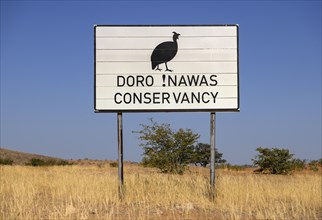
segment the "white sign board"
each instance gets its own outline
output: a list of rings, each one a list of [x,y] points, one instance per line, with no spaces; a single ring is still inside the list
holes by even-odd
[[[94,70],[95,82],[95,102],[94,107],[96,112],[153,111],[239,111],[239,69],[238,40],[238,25],[158,26],[116,26],[96,25],[94,29],[95,39]]]

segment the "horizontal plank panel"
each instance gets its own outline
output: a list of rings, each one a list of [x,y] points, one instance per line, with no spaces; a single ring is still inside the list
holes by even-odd
[[[234,49],[197,49],[195,50],[190,50],[178,51],[176,57],[176,61],[185,61],[183,62],[190,61],[237,61],[237,51]],[[152,55],[152,50],[96,50],[96,62],[111,62],[115,61],[128,62],[135,62],[150,61],[151,53]]]
[[[168,68],[173,70],[173,73],[237,73],[237,62],[192,62],[188,63],[180,62],[176,62],[176,58],[174,58],[173,61],[168,62]],[[148,74],[152,74],[157,71],[151,69],[151,62],[142,62],[138,63],[134,62],[129,63],[117,62],[96,62],[96,74],[106,74],[110,73],[114,74],[119,73],[125,74],[129,73],[133,74],[135,73]],[[164,71],[165,69],[165,65],[160,63],[160,68]]]
[[[172,38],[172,34],[169,34],[168,38],[96,38],[96,50],[106,49],[110,49],[117,50],[115,49],[129,50],[133,49],[135,50],[144,49],[144,50],[151,49],[151,53],[155,47],[159,44],[166,41],[171,41],[173,42]],[[182,49],[218,48],[237,48],[237,42],[236,37],[205,37],[185,38],[180,36],[178,40],[178,52]]]
[[[130,36],[135,37],[144,37],[149,36],[153,37],[168,36],[174,31],[184,36],[219,36],[217,37],[226,36],[237,36],[237,26],[162,26],[103,26],[96,26],[96,37],[126,37]]]
[[[153,93],[157,92],[164,93],[164,92],[171,93],[178,93],[182,92],[193,93],[197,94],[200,92],[218,92],[218,98],[236,98],[238,95],[238,90],[237,86],[216,86],[212,87],[144,87],[144,89],[139,87],[119,87],[115,88],[107,87],[97,87],[96,90],[96,95],[97,99],[112,99],[116,93],[138,93],[136,94],[143,93]]]
[[[158,72],[151,74],[147,75],[137,74],[124,74],[120,75],[116,74],[102,75],[96,75],[96,86],[99,87],[105,86],[106,87],[117,87],[118,85],[124,87],[147,87],[151,86],[162,87],[164,83],[164,85],[168,87],[172,87],[176,86],[187,87],[187,85],[192,87],[196,86],[201,87],[217,85],[218,86],[227,86],[236,85],[238,79],[237,74],[181,74],[165,74]]]
[[[112,100],[102,100],[98,99],[96,102],[96,108],[102,110],[119,111],[126,110],[124,111],[144,110],[148,111],[148,110],[152,111],[155,110],[159,111],[166,110],[170,111],[173,110],[187,110],[185,111],[192,110],[211,110],[215,109],[220,110],[228,109],[237,110],[238,108],[238,102],[237,98],[231,99],[222,99],[218,98],[215,103],[204,103],[203,105],[192,103],[184,103],[180,104],[180,107],[176,107],[172,105],[166,103],[154,104],[145,104],[143,103],[139,105],[135,104],[127,104],[123,103],[115,105],[113,105],[114,101]]]

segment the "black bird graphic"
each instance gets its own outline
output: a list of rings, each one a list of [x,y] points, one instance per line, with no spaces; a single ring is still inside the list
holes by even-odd
[[[168,62],[174,58],[177,53],[178,49],[177,39],[178,39],[180,34],[173,32],[173,41],[169,41],[161,43],[153,50],[151,57],[152,70],[157,70],[161,71],[162,69],[159,68],[159,64],[165,63],[166,68],[165,72],[166,71],[172,72],[172,70],[168,69],[167,62]]]

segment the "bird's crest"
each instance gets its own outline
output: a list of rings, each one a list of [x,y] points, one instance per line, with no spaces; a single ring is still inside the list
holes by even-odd
[[[172,33],[174,34],[173,37],[173,39],[179,39],[180,34],[177,33],[173,31]]]

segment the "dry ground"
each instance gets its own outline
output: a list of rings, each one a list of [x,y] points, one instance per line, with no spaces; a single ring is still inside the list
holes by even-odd
[[[125,179],[125,196],[123,200],[119,200],[117,168],[110,167],[107,163],[99,163],[95,165],[77,165],[61,167],[56,166],[52,167],[0,166],[1,177],[0,182],[0,219],[279,219],[322,219],[322,181],[321,172],[304,172],[288,176],[260,175],[245,171],[238,172],[223,170],[217,170],[216,177],[216,197],[214,201],[210,200],[209,179],[209,170],[204,168],[192,168],[185,175],[176,175],[160,174],[156,169],[144,168],[134,164],[126,164],[124,173]]]

